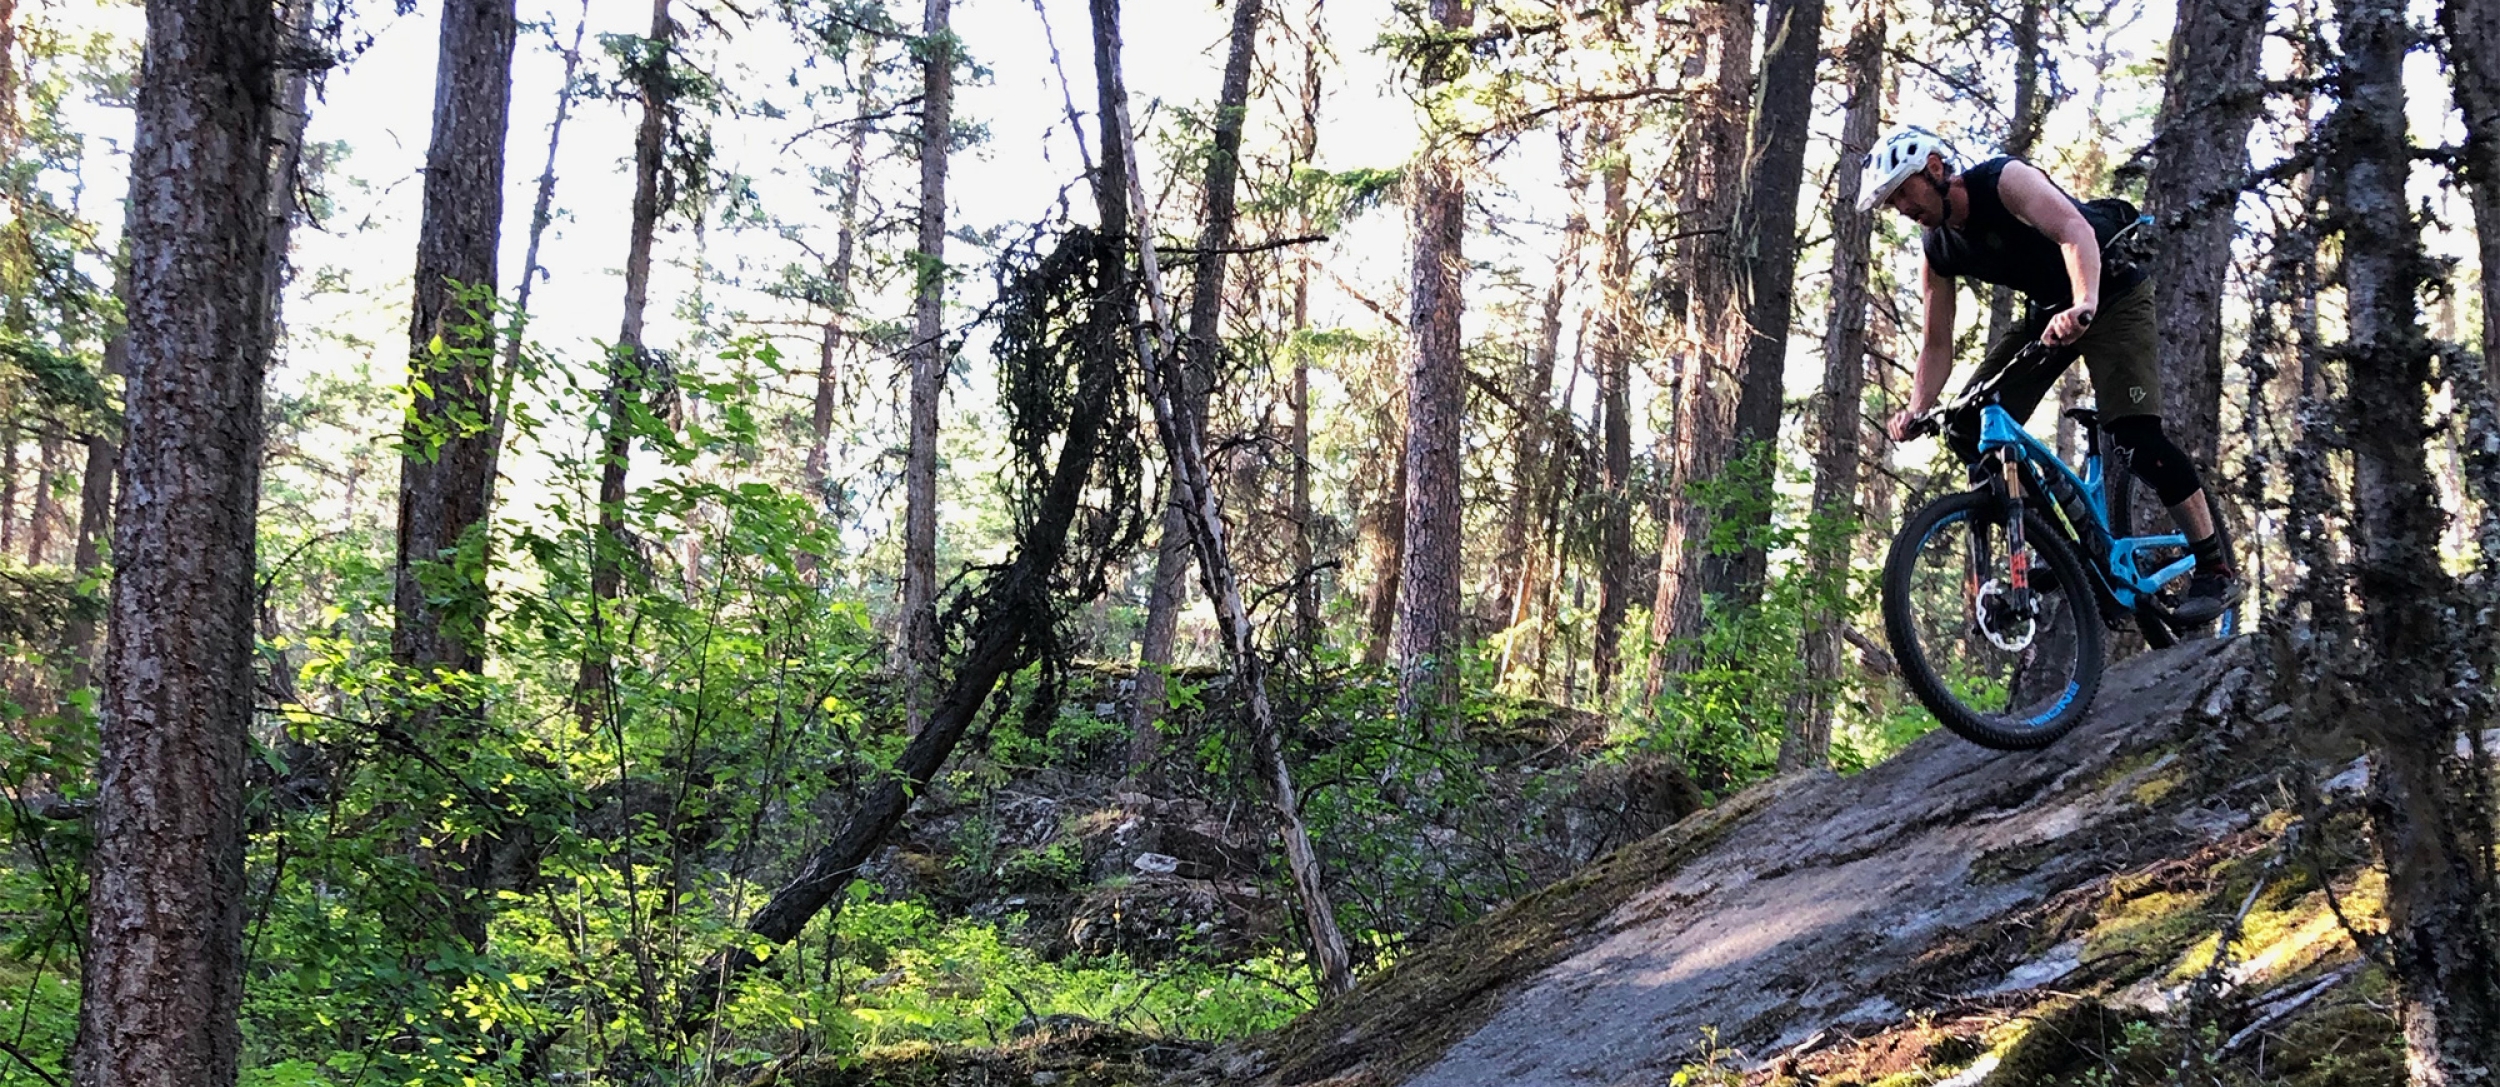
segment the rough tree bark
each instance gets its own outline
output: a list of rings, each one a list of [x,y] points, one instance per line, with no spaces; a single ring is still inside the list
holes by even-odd
[[[41,565],[48,561],[52,545],[54,524],[59,517],[59,505],[55,491],[58,463],[63,441],[58,431],[48,423],[43,426],[38,438],[35,477],[30,515],[26,559],[29,565]]]
[[[30,251],[29,230],[20,183],[12,177],[0,177],[0,250],[0,318],[15,326],[25,322],[30,285],[23,276],[27,263],[20,255]],[[16,0],[0,0],[0,163],[13,163],[19,150],[21,127],[17,109]],[[0,556],[14,551],[19,431],[11,397],[0,391],[0,415],[9,416],[0,426]]]
[[[668,97],[666,70],[672,63],[674,24],[669,14],[670,0],[654,0],[645,71],[638,72],[641,113],[634,148],[635,187],[631,207],[620,334],[608,354],[608,381],[602,397],[602,449],[597,531],[592,541],[590,624],[592,643],[585,652],[576,691],[577,709],[586,730],[598,722],[610,680],[609,621],[620,592],[628,546],[623,521],[632,437],[628,405],[644,394],[647,369],[645,322],[653,247],[660,213],[660,186]]]
[[[1726,592],[1726,565],[1707,554],[1712,513],[1690,497],[1693,484],[1717,480],[1732,453],[1738,392],[1737,357],[1728,353],[1726,327],[1734,300],[1734,259],[1729,240],[1745,149],[1754,23],[1752,5],[1746,0],[1711,0],[1693,9],[1692,57],[1688,62],[1685,198],[1678,231],[1688,235],[1689,247],[1678,253],[1689,288],[1683,383],[1676,407],[1673,491],[1664,530],[1652,616],[1652,637],[1661,650],[1651,657],[1645,689],[1652,698],[1662,691],[1666,675],[1685,666],[1667,647],[1700,631],[1704,596]]]
[[[1710,555],[1699,544],[1718,530],[1715,522],[1728,521],[1750,536],[1769,520],[1768,494],[1732,496],[1732,504],[1718,511],[1702,508],[1686,497],[1694,484],[1719,478],[1725,467],[1748,449],[1777,442],[1796,256],[1796,209],[1819,50],[1823,0],[1772,0],[1766,9],[1762,86],[1750,119],[1744,159],[1731,181],[1736,191],[1723,252],[1733,275],[1723,286],[1722,339],[1707,380],[1736,385],[1731,405],[1724,386],[1705,394],[1713,410],[1689,416],[1678,476],[1680,513],[1671,530],[1685,569],[1660,572],[1661,659],[1675,672],[1688,663],[1690,639],[1701,633],[1702,597],[1718,597],[1738,609],[1752,606],[1761,596],[1768,556],[1761,543],[1746,541],[1728,555]],[[1653,665],[1650,686],[1653,694],[1662,686],[1663,672]],[[1732,374],[1717,372],[1728,360],[1735,364]]]
[[[1832,309],[1824,339],[1825,372],[1818,400],[1814,484],[1808,554],[1807,584],[1820,588],[1848,575],[1852,534],[1845,528],[1855,515],[1864,440],[1861,431],[1862,399],[1868,361],[1869,267],[1873,214],[1856,209],[1861,177],[1855,164],[1874,147],[1880,118],[1887,0],[1863,0],[1844,55],[1850,89],[1830,212],[1834,239]],[[1801,648],[1806,678],[1790,699],[1778,766],[1784,771],[1824,765],[1828,760],[1835,688],[1840,676],[1841,627],[1849,618],[1843,610],[1816,605],[1805,621]]]
[[[437,673],[475,675],[483,668],[483,636],[487,608],[485,523],[492,489],[494,321],[512,62],[517,30],[514,0],[448,0],[441,21],[432,135],[427,156],[409,338],[409,370],[413,394],[403,440],[394,594],[393,661],[419,683],[433,683]],[[430,737],[439,718],[473,719],[477,708],[457,701],[416,712],[408,726],[416,736]]]
[[[919,157],[921,183],[917,246],[913,258],[915,277],[915,333],[908,353],[910,376],[901,634],[896,663],[904,683],[908,729],[916,735],[927,717],[939,650],[935,617],[938,411],[948,361],[943,326],[945,286],[946,189],[951,141],[953,79],[956,45],[951,26],[951,0],[926,0],[920,49],[923,75]]]
[[[495,313],[512,61],[518,31],[514,0],[451,0],[444,7],[439,40],[437,84],[416,263],[409,352],[412,402],[404,429],[394,589],[393,661],[419,689],[441,683],[442,698],[418,703],[399,724],[415,742],[466,750],[479,734],[482,711],[466,683],[482,673],[488,601],[489,518],[495,458]],[[434,882],[440,921],[474,950],[485,948],[492,899],[482,852],[489,833],[419,853]]]
[[[1466,198],[1464,175],[1465,140],[1453,132],[1432,132],[1410,175],[1414,240],[1409,328],[1413,339],[1408,362],[1405,529],[1395,635],[1399,717],[1420,731],[1456,725],[1443,719],[1458,693],[1463,530],[1461,429],[1465,405],[1465,373],[1461,339]],[[1429,97],[1464,73],[1470,50],[1458,38],[1474,26],[1476,10],[1473,0],[1429,0],[1427,30],[1451,38],[1425,43],[1418,58],[1423,95]]]
[[[2352,457],[2356,593],[2360,599],[2362,643],[2345,667],[2356,720],[2374,740],[2379,770],[2369,810],[2388,872],[2387,943],[2397,977],[2410,1078],[2415,1084],[2489,1084],[2500,1078],[2500,948],[2494,948],[2492,866],[2487,850],[2490,813],[2467,803],[2479,790],[2447,764],[2458,733],[2481,729],[2464,698],[2442,695],[2474,684],[2451,673],[2450,662],[2466,658],[2444,630],[2462,600],[2439,559],[2444,514],[2425,457],[2433,433],[2426,416],[2435,350],[2420,324],[2420,287],[2433,273],[2405,189],[2413,148],[2407,135],[2404,60],[2418,38],[2400,5],[2339,5],[2340,99],[2325,128],[2330,167],[2321,171],[2331,227],[2342,234],[2348,341],[2335,353],[2349,365],[2345,429]]]
[[[1736,452],[1755,445],[1775,446],[1779,436],[1798,247],[1797,217],[1807,134],[1813,114],[1825,0],[1771,0],[1766,9],[1763,65],[1731,239],[1738,262],[1741,309],[1729,353],[1740,357],[1740,395],[1734,416]],[[1762,597],[1768,554],[1760,543],[1746,543],[1730,561],[1728,592],[1738,606],[1750,607]],[[1733,516],[1750,533],[1769,524],[1768,477],[1761,493],[1749,498]]]
[[[2151,147],[2146,210],[2155,216],[2163,237],[2150,263],[2161,337],[2165,429],[2208,472],[2219,466],[2223,293],[2231,259],[2239,185],[2247,170],[2247,136],[2264,99],[2257,81],[2268,10],[2265,0],[2183,0],[2178,8],[2165,77],[2163,101]]]
[[[270,326],[266,339],[274,351],[282,336],[278,321],[284,288],[289,276],[287,262],[292,228],[301,210],[296,198],[303,135],[308,122],[309,70],[294,67],[281,75],[270,118],[271,144],[264,265],[272,298],[267,313]],[[115,413],[93,418],[79,440],[83,455],[78,516],[73,537],[71,570],[83,582],[102,564],[103,542],[110,529],[123,419]],[[64,642],[70,658],[64,692],[86,689],[93,680],[96,621],[82,611],[65,623]],[[309,22],[312,0],[286,0],[278,14],[279,34],[300,47]],[[105,340],[101,371],[108,380],[128,373],[127,329],[115,328]],[[116,273],[113,294],[127,307],[130,296],[126,268]],[[0,23],[5,23],[9,0],[0,0]]]
[[[2466,136],[2461,173],[2467,182],[2475,218],[2483,320],[2482,337],[2487,387],[2500,388],[2500,0],[2444,0],[2440,10],[2441,25],[2450,42],[2449,61],[2452,89],[2465,121]]]
[[[1402,443],[1388,450],[1390,481],[1385,493],[1375,502],[1368,523],[1369,557],[1374,579],[1365,600],[1365,641],[1362,661],[1368,667],[1379,667],[1387,663],[1396,629],[1397,607],[1401,592],[1406,533],[1406,508],[1409,464]]]
[[[1198,446],[1204,446],[1211,387],[1220,366],[1222,305],[1227,269],[1226,252],[1233,245],[1240,146],[1263,0],[1236,0],[1226,63],[1219,92],[1215,126],[1204,178],[1206,209],[1194,262],[1192,296],[1185,343],[1186,365],[1180,372],[1174,419]],[[1193,543],[1187,499],[1176,485],[1163,517],[1155,572],[1141,645],[1131,723],[1131,769],[1142,769],[1156,756],[1157,723],[1164,710],[1165,680],[1172,662],[1177,625]],[[1109,25],[1098,7],[1096,33],[1117,36],[1116,0]]]
[[[100,732],[97,811],[75,1071],[82,1086],[225,1087],[238,1079],[244,877],[242,779],[250,723],[256,507],[262,446],[261,384],[269,352],[271,289],[264,259],[277,32],[273,6],[263,0],[159,0],[150,4],[130,163],[127,424]]]
[[[1604,222],[1598,272],[1599,290],[1596,359],[1601,444],[1600,469],[1601,504],[1598,551],[1598,604],[1592,643],[1593,688],[1601,700],[1612,694],[1621,665],[1621,631],[1629,609],[1633,573],[1630,424],[1631,332],[1628,326],[1633,321],[1629,151],[1623,128],[1624,109],[1617,107],[1597,141],[1605,160],[1600,168]]]

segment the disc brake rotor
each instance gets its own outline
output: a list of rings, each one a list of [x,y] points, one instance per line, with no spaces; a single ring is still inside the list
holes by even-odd
[[[2020,614],[2005,598],[2011,588],[1992,578],[1982,586],[1974,603],[1977,626],[1985,638],[2000,650],[2011,653],[2027,649],[2037,637],[2038,623],[2035,614]],[[2032,608],[2038,607],[2036,597]]]

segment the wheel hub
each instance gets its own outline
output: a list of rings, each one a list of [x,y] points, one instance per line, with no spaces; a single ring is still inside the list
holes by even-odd
[[[1992,578],[1982,586],[1975,602],[1976,620],[1980,633],[1993,645],[2005,652],[2019,652],[2030,647],[2037,635],[2036,598],[2018,606],[2014,602],[2012,588]]]

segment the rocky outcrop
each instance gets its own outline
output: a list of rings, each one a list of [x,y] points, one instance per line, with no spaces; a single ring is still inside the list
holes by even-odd
[[[2116,1075],[2130,1046],[2151,1047],[2191,998],[2206,1008],[2198,1060],[2280,1039],[2301,1013],[2331,1007],[2316,996],[2357,973],[2336,910],[2370,895],[2356,864],[2291,863],[2280,783],[2294,762],[2283,741],[2291,714],[2265,704],[2250,641],[2196,643],[2115,665],[2090,722],[2045,751],[2010,755],[1974,747],[1940,730],[1858,776],[1798,775],[1768,783],[1688,819],[1413,955],[1275,1036],[1236,1046],[1201,1068],[1206,1079],[1264,1084],[1653,1085],[1702,1068],[1728,1082],[1868,1083],[1919,1069],[1907,1083],[2056,1083],[2086,1063]],[[2364,1063],[2339,1066],[2332,1082],[2370,1082]],[[2307,990],[2317,990],[2267,1025],[2249,1025]],[[2231,950],[2217,968],[2213,949],[2226,929]],[[2054,1043],[2023,1025],[2059,1024]],[[2365,1028],[2352,1052],[2376,1045]]]

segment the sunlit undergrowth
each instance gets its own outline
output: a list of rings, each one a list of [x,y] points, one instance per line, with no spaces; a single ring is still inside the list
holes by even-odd
[[[782,952],[768,979],[746,988],[722,1018],[728,1033],[745,1040],[745,1056],[756,1058],[912,1042],[997,1045],[1048,1026],[1077,1021],[1110,1025],[1148,1036],[1204,1041],[1234,1038],[1279,1027],[1312,1003],[1307,975],[1298,965],[1273,957],[1220,965],[1185,959],[1143,966],[1118,955],[1051,962],[1011,937],[1012,918],[1004,925],[938,915],[922,902],[878,900],[869,884],[856,882],[828,940],[796,942]]]

